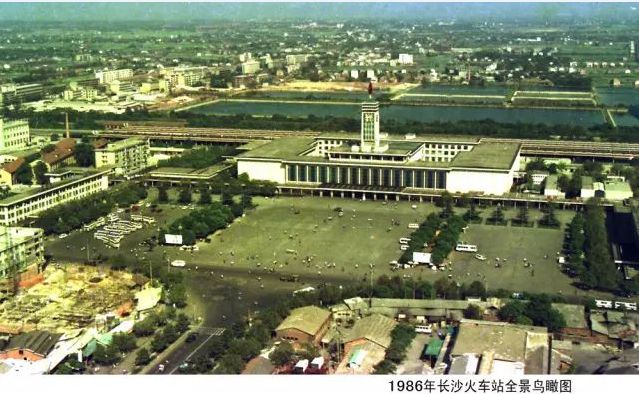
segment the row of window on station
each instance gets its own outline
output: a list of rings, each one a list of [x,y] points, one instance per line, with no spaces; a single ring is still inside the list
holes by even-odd
[[[305,165],[289,164],[286,169],[287,177],[287,182],[327,183],[370,186],[426,188],[431,189],[446,189],[446,171],[387,168],[368,168],[362,167]]]

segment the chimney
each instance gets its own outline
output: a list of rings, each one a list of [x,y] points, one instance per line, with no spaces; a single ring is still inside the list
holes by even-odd
[[[69,122],[68,113],[69,112],[65,112],[65,124],[66,134],[66,138],[70,138]]]

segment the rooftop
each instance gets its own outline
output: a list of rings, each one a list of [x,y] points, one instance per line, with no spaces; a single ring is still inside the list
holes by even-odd
[[[311,147],[311,145],[314,141],[314,138],[304,137],[287,137],[275,140],[257,147],[254,149],[240,155],[237,157],[263,158],[266,159],[287,159],[291,160],[300,159],[307,159],[308,157],[300,157],[299,155]],[[312,159],[317,159],[318,161],[322,161],[325,159],[318,157],[310,157]]]
[[[609,181],[605,183],[605,189],[608,193],[608,191],[617,192],[632,192],[632,190],[628,182],[618,181]]]
[[[545,327],[537,327],[511,324],[507,323],[470,320],[465,319],[460,323],[459,332],[451,356],[460,356],[468,353],[480,355],[486,352],[494,352],[494,360],[526,363],[528,368],[528,356],[533,354],[539,347],[548,346],[549,336]]]
[[[100,149],[96,149],[96,151],[115,151],[128,148],[142,144],[146,143],[147,140],[139,137],[132,137],[126,139],[108,143],[105,147]]]
[[[359,152],[361,151],[352,152],[351,147],[347,145],[338,146],[330,149],[331,152],[338,152],[360,154],[362,153],[366,155],[400,155],[405,156],[417,150],[423,143],[411,141],[391,141],[388,145],[388,150],[381,152]]]
[[[212,177],[227,167],[222,164],[217,164],[202,169],[198,169],[178,167],[162,167],[152,170],[148,175],[152,177],[162,177],[169,178],[173,177],[182,178],[188,178],[207,179]]]
[[[421,134],[412,139],[407,140],[405,134],[394,133],[396,134],[388,134],[388,137],[382,139],[389,141],[403,141],[431,143],[437,143],[441,142],[448,143],[468,143],[475,144],[479,142],[481,138],[469,136],[445,135],[432,134],[434,135]],[[361,138],[359,133],[346,132],[341,132],[325,132],[321,133],[318,139],[339,139],[358,140]]]
[[[410,161],[405,163],[393,162],[392,166],[420,167],[429,168],[474,168],[500,170],[509,170],[512,166],[520,149],[520,145],[513,143],[481,143],[474,146],[472,150],[459,152],[451,162],[419,161]],[[287,137],[274,140],[241,154],[238,158],[246,158],[299,161],[304,162],[329,162],[325,157],[302,155],[305,151],[312,148],[315,138],[309,137]],[[389,150],[383,153],[405,155],[416,150],[424,141],[416,139],[415,140],[389,139]],[[350,148],[342,147],[334,150],[345,152],[350,152]],[[358,142],[359,138],[356,134],[347,139]],[[447,142],[438,138],[437,142]]]
[[[492,169],[510,169],[520,150],[520,144],[512,143],[487,143],[477,144],[472,150],[459,152],[452,161],[451,167],[473,168]]]
[[[394,319],[378,314],[373,314],[357,321],[346,339],[346,343],[352,341],[359,339],[365,339],[386,348],[390,345],[391,339],[391,333],[397,324]]]
[[[558,175],[554,174],[552,174],[545,178],[545,188],[548,189],[557,190],[558,188]]]
[[[553,303],[552,307],[556,309],[561,313],[565,320],[567,328],[588,328],[585,311],[585,307],[582,305],[577,305],[557,303]]]
[[[57,342],[61,335],[62,334],[50,333],[52,332],[37,330],[39,331],[34,331],[20,334],[11,338],[4,350],[5,351],[16,349],[21,349],[28,350],[39,355],[46,356]]]
[[[30,187],[0,200],[0,205],[9,205],[24,199],[26,199],[35,195],[58,189],[74,182],[79,181],[92,176],[105,174],[110,171],[87,170],[86,172],[74,176],[65,180],[46,187]]]
[[[316,335],[324,324],[330,317],[330,311],[314,306],[307,306],[292,310],[288,317],[283,321],[280,324],[275,330],[278,331],[288,329],[296,329],[311,335]]]

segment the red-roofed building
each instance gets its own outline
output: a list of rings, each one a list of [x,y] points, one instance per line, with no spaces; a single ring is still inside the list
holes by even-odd
[[[64,164],[75,164],[74,151],[77,141],[72,138],[64,138],[57,143],[54,150],[50,152],[42,154],[42,160],[48,167],[49,171],[54,170]]]
[[[25,162],[24,158],[20,157],[13,161],[3,164],[0,168],[0,185],[6,185],[10,187],[16,183],[16,178],[15,176],[18,169]]]

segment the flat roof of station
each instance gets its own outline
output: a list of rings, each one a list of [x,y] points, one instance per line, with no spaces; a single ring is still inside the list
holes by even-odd
[[[396,162],[383,163],[379,162],[370,162],[371,165],[386,165],[404,167],[442,168],[457,168],[503,170],[509,170],[512,166],[521,147],[519,143],[501,143],[485,142],[476,144],[472,150],[459,152],[451,162],[418,161],[411,161],[402,163]],[[258,146],[238,156],[239,160],[253,158],[257,159],[295,161],[321,163],[341,163],[337,160],[329,160],[323,157],[302,155],[305,151],[311,148],[316,139],[312,137],[284,137]],[[389,138],[389,151],[383,152],[389,155],[398,154],[406,154],[419,148],[420,144],[424,143],[423,139],[406,140]],[[337,151],[344,152],[349,152],[349,148],[338,148]],[[354,133],[348,139],[359,141]],[[347,162],[351,164],[367,164],[366,160],[357,163]],[[440,140],[440,144],[448,142]]]

